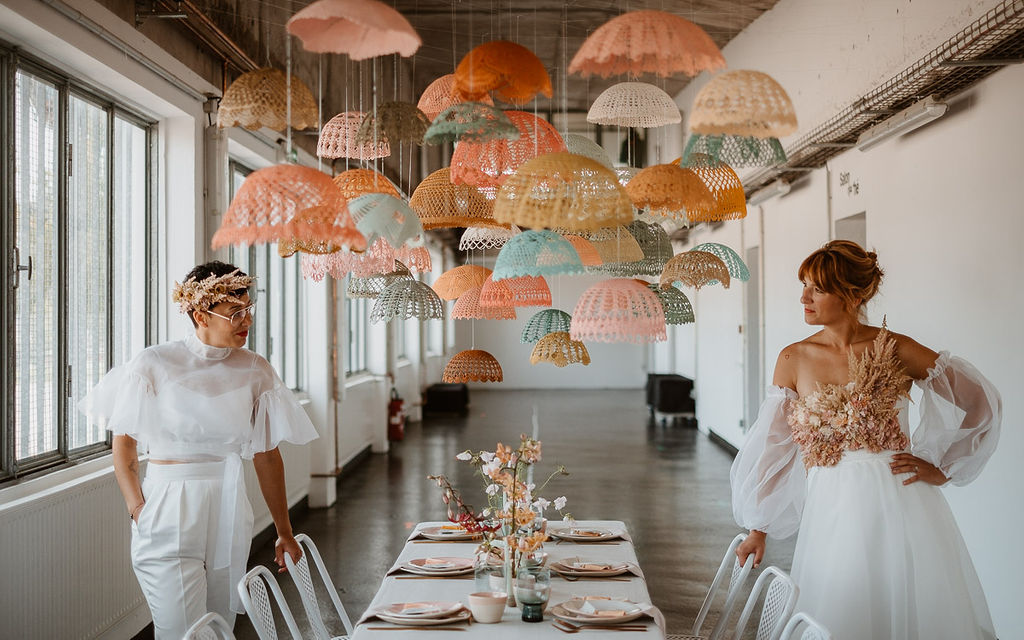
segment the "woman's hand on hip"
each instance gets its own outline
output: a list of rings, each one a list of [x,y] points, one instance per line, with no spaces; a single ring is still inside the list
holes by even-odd
[[[736,553],[740,566],[744,566],[749,555],[754,554],[753,565],[753,569],[758,567],[764,555],[766,548],[766,535],[764,532],[752,529],[745,539],[736,549]]]
[[[303,554],[299,544],[292,535],[282,535],[278,537],[275,546],[275,559],[276,563],[279,567],[279,573],[287,571],[287,567],[285,561],[284,554],[287,553],[291,556],[293,563],[298,563]]]
[[[899,453],[892,456],[892,461],[890,465],[891,470],[894,475],[908,473],[913,474],[902,482],[907,485],[920,481],[936,486],[942,486],[949,480],[939,468],[921,458],[908,453]]]

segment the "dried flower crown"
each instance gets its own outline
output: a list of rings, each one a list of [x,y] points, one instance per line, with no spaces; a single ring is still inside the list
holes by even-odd
[[[173,301],[178,303],[181,313],[187,314],[194,310],[207,310],[221,302],[242,302],[235,292],[248,289],[254,285],[256,278],[246,275],[242,275],[238,268],[230,273],[218,276],[213,274],[202,280],[198,280],[194,277],[190,278],[183,283],[175,282],[173,290]]]

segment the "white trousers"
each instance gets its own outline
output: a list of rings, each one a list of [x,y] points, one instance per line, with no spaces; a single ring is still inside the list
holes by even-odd
[[[231,592],[237,586],[230,584],[228,568],[213,569],[224,468],[224,462],[161,465],[149,464],[142,488],[146,503],[133,524],[131,552],[134,570],[152,614],[156,640],[180,640],[190,626],[207,612],[217,612],[233,627],[235,615],[230,606]],[[248,523],[235,523],[251,533],[252,509],[247,507]]]

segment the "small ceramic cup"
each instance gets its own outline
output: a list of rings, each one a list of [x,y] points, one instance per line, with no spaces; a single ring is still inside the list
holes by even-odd
[[[470,610],[476,622],[485,623],[495,623],[500,622],[505,610],[507,598],[507,594],[503,592],[490,591],[492,592],[481,592],[473,593],[468,596]]]

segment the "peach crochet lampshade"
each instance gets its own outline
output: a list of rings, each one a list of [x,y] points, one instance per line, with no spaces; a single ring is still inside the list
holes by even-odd
[[[454,94],[465,100],[478,100],[493,91],[504,101],[516,105],[524,105],[539,93],[551,98],[552,90],[550,76],[539,58],[524,46],[509,41],[490,41],[475,47],[461,60],[455,71]]]
[[[430,174],[417,186],[410,199],[409,205],[417,214],[424,229],[428,230],[455,227],[465,227],[486,225],[496,227],[500,226],[493,216],[493,200],[489,200],[475,186],[462,184],[452,184],[450,177],[450,168],[444,167]]]
[[[405,57],[413,55],[423,42],[407,20],[397,11],[390,6],[376,0],[318,0],[299,11],[288,20],[287,28],[290,33],[299,37],[307,51],[319,53],[346,53],[353,61],[397,53]]]
[[[634,77],[647,73],[665,77],[681,73],[693,77],[703,71],[713,71],[724,68],[726,63],[716,44],[703,29],[686,19],[664,11],[642,10],[624,13],[603,24],[585,40],[569,65],[569,71],[584,76],[597,75],[603,77],[626,74]]]
[[[360,196],[372,193],[382,193],[396,197],[400,197],[398,190],[389,179],[378,172],[371,169],[355,168],[344,171],[333,178],[334,183],[339,189],[346,202]]]
[[[284,131],[287,127],[287,109],[288,81],[285,73],[273,68],[263,68],[241,74],[226,90],[219,104],[217,115],[217,124],[221,128],[239,126],[253,131],[265,126],[276,131]],[[291,82],[291,129],[315,128],[318,123],[317,103],[311,91],[301,80],[292,75]]]
[[[552,301],[551,292],[544,277],[524,276],[496,281],[489,277],[482,286],[479,300],[479,304],[484,307],[499,306],[523,307],[534,306],[549,306]]]
[[[370,318],[371,322],[389,321],[393,319],[402,320],[414,317],[421,320],[436,319],[442,319],[444,314],[444,305],[431,288],[415,279],[403,279],[396,281],[387,287],[378,297],[371,311]]]
[[[590,364],[591,360],[587,349],[583,342],[572,340],[569,333],[564,331],[550,333],[539,340],[533,349],[530,358],[531,365],[535,365],[541,362],[549,362],[560,368],[571,364],[578,363],[585,366]]]
[[[526,162],[502,185],[495,202],[494,217],[500,223],[510,223],[531,229],[558,228],[570,230],[592,229],[627,223],[633,219],[633,211],[626,191],[618,182],[615,173],[595,160],[566,152],[544,154]]]
[[[346,205],[340,199],[337,204],[312,207],[296,213],[286,225],[278,244],[278,252],[281,257],[289,257],[297,252],[316,254],[330,254],[346,248],[356,251],[365,250],[368,241],[364,234],[358,230]]]
[[[364,113],[360,111],[347,111],[336,115],[322,127],[318,140],[317,155],[323,158],[349,158],[361,160],[370,160],[391,156],[390,146],[386,140],[378,140],[375,145],[373,141],[365,142],[357,142],[356,137],[359,127],[365,117]]]
[[[411,246],[412,242],[405,245],[394,249],[395,256],[396,260],[405,264],[412,273],[422,273],[431,271],[432,267],[432,260],[428,249],[423,246]]]
[[[592,104],[587,115],[587,121],[594,124],[649,128],[681,122],[681,112],[671,97],[662,89],[652,84],[637,82],[623,82],[611,86],[604,90]]]
[[[467,228],[460,238],[459,249],[464,251],[494,249],[502,247],[509,239],[521,231],[517,228],[473,226]]]
[[[430,120],[434,120],[441,112],[454,105],[463,101],[453,94],[455,79],[455,74],[446,74],[433,81],[422,93],[417,105],[420,110],[424,112]],[[475,101],[490,105],[494,105],[492,99],[485,95]]]
[[[246,245],[275,242],[286,237],[286,224],[298,215],[320,219],[326,214],[339,216],[345,209],[345,201],[329,176],[315,169],[298,165],[282,164],[258,170],[248,176],[232,200],[222,219],[220,227],[212,239],[211,246],[215,249],[233,244]],[[356,243],[356,249],[365,248],[365,244]]]
[[[327,254],[301,254],[301,269],[303,277],[319,282],[327,275],[339,280],[344,278],[350,273],[357,277],[367,277],[375,274],[384,273],[392,269],[395,261],[395,254],[391,247],[381,239],[377,239],[366,251],[358,253],[345,250]]]
[[[587,289],[580,297],[572,314],[570,335],[573,340],[585,341],[642,343],[667,340],[663,307],[657,295],[637,280],[620,278],[601,281]]]
[[[516,319],[515,309],[510,305],[496,305],[484,306],[480,304],[481,287],[477,286],[467,290],[458,297],[452,309],[451,317],[457,319],[505,320]]]
[[[479,102],[463,102],[448,108],[434,119],[424,136],[424,141],[428,144],[440,144],[463,141],[468,142],[484,142],[497,139],[516,140],[521,135],[518,129],[499,108]]]
[[[545,336],[554,332],[568,332],[571,324],[571,315],[561,310],[552,308],[537,312],[528,320],[521,334],[521,343],[536,343]]]
[[[365,236],[368,242],[372,242],[378,237],[382,238],[393,247],[399,247],[423,233],[423,229],[415,212],[401,198],[381,193],[371,193],[360,196],[349,201],[348,206],[357,227]]]
[[[375,112],[367,112],[357,131],[356,138],[357,142],[372,143],[385,140],[392,144],[406,142],[422,145],[425,133],[430,125],[430,121],[424,113],[411,103],[397,101],[382,103]]]
[[[685,286],[693,287],[698,290],[702,287],[717,282],[721,282],[724,288],[729,288],[730,276],[725,263],[717,256],[710,252],[690,250],[676,255],[666,263],[660,278],[660,285],[664,288],[671,286],[676,282],[680,282]]]
[[[455,300],[468,289],[481,286],[492,272],[490,269],[477,265],[462,265],[441,273],[432,286],[435,291],[443,300]]]
[[[672,219],[694,220],[709,216],[705,213],[714,210],[716,203],[705,183],[693,171],[674,164],[661,164],[644,168],[629,181],[625,188],[634,206],[656,216]]]
[[[500,364],[494,356],[483,350],[472,349],[459,352],[447,363],[442,376],[442,381],[446,383],[487,382],[502,382],[503,374]]]
[[[736,173],[727,163],[713,161],[708,155],[694,153],[689,156],[687,168],[698,176],[708,189],[714,200],[714,206],[710,209],[697,209],[687,212],[687,217],[690,223],[740,219],[746,217],[747,212],[745,195],[742,182]],[[678,158],[673,164],[680,163]]]
[[[563,237],[570,242],[579,256],[584,267],[591,267],[600,265],[603,261],[601,257],[593,243],[587,239],[581,236],[570,234],[563,234]]]
[[[452,182],[459,184],[468,184],[480,187],[498,187],[526,161],[543,154],[567,150],[565,144],[556,129],[545,120],[526,112],[513,110],[504,112],[520,132],[518,140],[494,140],[482,143],[464,142],[456,146],[451,158],[450,175]]]
[[[751,136],[759,138],[782,138],[797,131],[797,121],[795,111],[789,96],[778,82],[763,72],[748,70],[726,71],[715,76],[701,88],[694,100],[688,124],[692,132],[705,135],[722,135]]]

